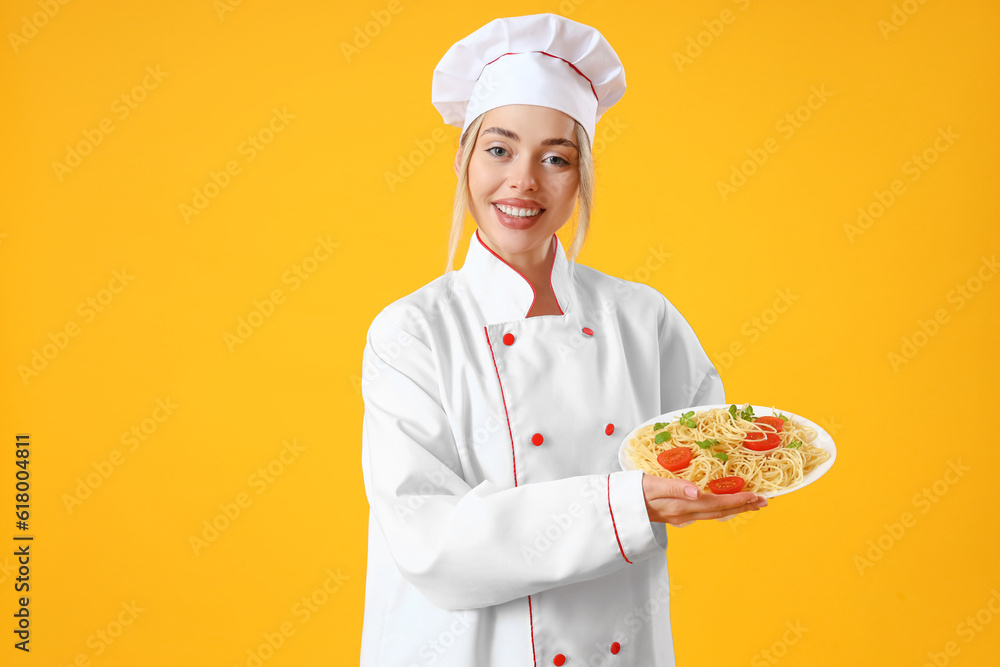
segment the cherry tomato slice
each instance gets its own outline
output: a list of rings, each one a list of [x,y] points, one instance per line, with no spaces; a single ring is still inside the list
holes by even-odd
[[[687,447],[679,446],[668,449],[660,454],[657,458],[658,463],[664,468],[669,471],[674,472],[684,469],[688,465],[692,458],[692,451]]]
[[[743,488],[745,484],[745,480],[741,477],[737,476],[730,476],[709,481],[708,486],[709,490],[715,494],[730,494],[740,492]]]
[[[780,446],[780,437],[775,433],[769,433],[765,434],[753,432],[748,434],[743,443],[746,448],[755,451],[768,451]]]
[[[775,432],[781,432],[784,426],[784,422],[781,418],[772,416],[763,416],[755,419],[755,422],[770,425],[775,429]]]

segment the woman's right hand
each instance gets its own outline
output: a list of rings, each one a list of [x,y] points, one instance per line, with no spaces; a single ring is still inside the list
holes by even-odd
[[[696,520],[725,518],[742,512],[758,510],[767,506],[767,501],[763,497],[751,492],[742,492],[731,494],[714,494],[702,492],[696,484],[687,480],[664,478],[644,472],[642,482],[648,515],[651,521],[664,523],[679,527]]]

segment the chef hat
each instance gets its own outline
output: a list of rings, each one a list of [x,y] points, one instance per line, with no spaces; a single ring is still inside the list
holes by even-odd
[[[513,104],[545,106],[564,112],[584,126],[593,147],[595,126],[601,115],[623,96],[626,86],[623,66],[617,54],[600,32],[591,27],[555,14],[546,13],[493,20],[449,48],[435,69],[432,82],[432,102],[448,124],[461,128],[463,134],[476,117],[493,108]]]

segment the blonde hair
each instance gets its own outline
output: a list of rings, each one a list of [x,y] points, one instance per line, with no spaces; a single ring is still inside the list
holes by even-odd
[[[588,230],[594,203],[594,166],[589,137],[581,124],[574,121],[576,143],[579,148],[579,191],[577,203],[577,219],[573,238],[568,254],[568,262],[574,262],[581,249]],[[468,188],[468,170],[476,140],[486,112],[473,121],[459,140],[461,151],[458,178],[454,200],[452,221],[449,238],[448,257],[445,273],[451,272],[462,232],[469,201]]]

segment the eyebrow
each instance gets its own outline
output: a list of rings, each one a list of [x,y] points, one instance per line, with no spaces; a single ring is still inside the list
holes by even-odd
[[[496,134],[517,142],[521,141],[520,137],[512,131],[498,127],[491,127],[483,130],[482,134]],[[548,146],[558,145],[568,147],[578,151],[579,150],[576,144],[569,140],[564,138],[550,138],[542,141],[540,145]]]

